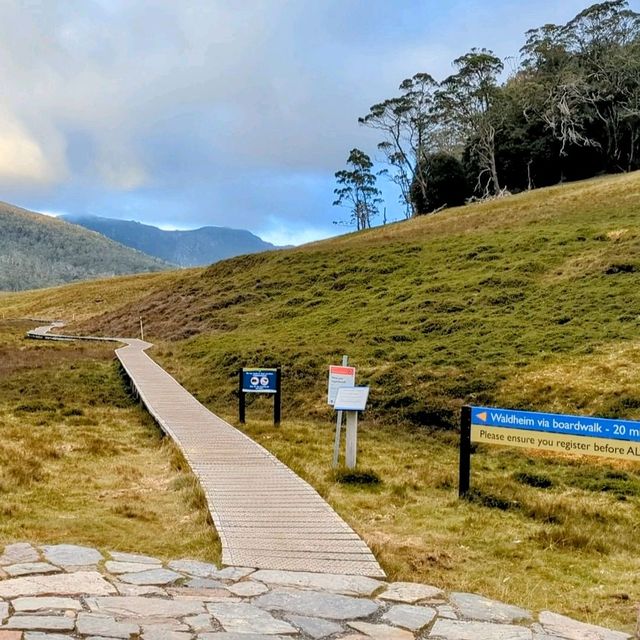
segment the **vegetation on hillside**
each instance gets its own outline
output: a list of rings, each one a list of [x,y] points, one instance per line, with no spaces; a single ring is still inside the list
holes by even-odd
[[[192,556],[214,560],[219,554],[218,540],[209,522],[204,496],[180,453],[171,442],[162,439],[158,428],[128,394],[113,356],[113,346],[26,341],[23,334],[34,324],[0,321],[0,547],[7,543],[26,540],[38,543],[74,542],[94,545],[106,550],[136,551],[166,558]]]
[[[214,411],[234,422],[238,366],[282,364],[284,371],[283,426],[277,431],[268,423],[269,400],[252,397],[244,429],[316,486],[375,550],[391,578],[429,581],[452,589],[473,591],[536,609],[549,608],[593,622],[631,629],[640,595],[640,542],[636,532],[640,509],[640,470],[636,464],[480,446],[473,458],[472,500],[459,502],[456,491],[458,411],[463,402],[495,404],[517,408],[640,418],[640,320],[636,303],[640,265],[640,174],[629,174],[546,189],[451,210],[294,249],[233,259],[206,269],[135,277],[0,297],[0,311],[11,316],[77,317],[69,331],[137,335],[142,316],[146,336],[158,344],[151,354]],[[331,471],[332,413],[325,403],[327,367],[346,353],[358,370],[358,383],[371,385],[371,406],[361,423],[359,464],[378,484],[345,483]]]
[[[101,278],[129,273],[158,271],[170,268],[166,263],[114,242],[98,234],[46,216],[31,212],[0,202],[0,291],[15,291],[48,286],[92,278]]]
[[[398,95],[375,104],[358,122],[379,132],[379,151],[388,168],[388,177],[397,185],[406,217],[430,212],[445,204],[450,206],[459,202],[451,199],[454,184],[458,195],[485,198],[603,174],[630,171],[640,168],[640,14],[630,9],[627,0],[609,0],[587,7],[564,25],[548,24],[528,32],[518,60],[509,59],[512,73],[501,83],[505,65],[490,49],[474,49],[452,61],[456,72],[439,82],[424,71],[400,83]],[[449,198],[433,193],[439,173],[430,159],[444,154],[464,166],[466,184],[460,185],[457,178],[440,185],[441,191],[449,191]]]

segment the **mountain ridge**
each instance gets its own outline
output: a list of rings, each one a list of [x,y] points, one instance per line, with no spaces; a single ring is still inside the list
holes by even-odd
[[[240,255],[282,248],[263,240],[247,230],[216,226],[206,226],[189,230],[164,230],[155,226],[132,220],[124,220],[92,215],[73,214],[61,216],[64,221],[98,232],[119,243],[170,263],[183,267],[203,266]]]

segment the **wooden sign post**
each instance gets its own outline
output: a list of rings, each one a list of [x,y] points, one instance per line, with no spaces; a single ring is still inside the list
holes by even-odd
[[[347,469],[355,469],[357,462],[357,435],[358,413],[365,410],[369,392],[369,387],[343,387],[338,390],[334,407],[336,410],[346,412],[346,444],[345,461]]]

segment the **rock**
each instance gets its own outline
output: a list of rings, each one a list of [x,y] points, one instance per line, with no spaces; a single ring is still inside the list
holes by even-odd
[[[9,613],[9,604],[5,602],[0,602],[0,625],[4,620],[4,619],[8,617]]]
[[[114,561],[119,562],[127,562],[147,564],[158,565],[162,565],[162,560],[149,556],[131,553],[115,552],[110,552],[111,557]]]
[[[199,578],[195,578],[186,582],[184,586],[194,589],[223,589],[227,586],[222,582],[215,580]]]
[[[36,632],[30,631],[32,632],[25,632],[24,636],[24,640],[72,640],[72,637],[68,635],[51,633]],[[2,640],[2,636],[0,634],[0,640]]]
[[[0,640],[21,640],[22,636],[22,631],[12,630],[4,630],[0,629]],[[64,640],[69,640],[69,638],[64,635]]]
[[[186,587],[169,587],[167,590],[168,594],[178,599],[187,599],[205,602],[239,601],[239,597],[234,597],[226,588],[216,589],[194,589]]]
[[[437,605],[436,608],[438,616],[447,619],[451,619],[455,620],[460,618],[457,613],[450,605]]]
[[[296,633],[297,631],[293,626],[281,620],[275,618],[264,610],[247,603],[216,603],[207,605],[208,612],[221,624],[225,631],[245,634],[250,633],[260,633],[268,635]]]
[[[33,563],[39,561],[40,557],[38,552],[31,544],[25,543],[14,543],[6,546],[0,559],[0,566],[5,566],[15,564]]]
[[[532,619],[531,612],[524,609],[497,601],[488,599],[478,595],[466,593],[453,593],[450,597],[451,604],[458,610],[464,619],[492,622],[511,623],[522,621],[528,621]]]
[[[165,585],[173,583],[182,578],[182,575],[173,571],[166,569],[151,569],[134,573],[124,574],[119,577],[122,582],[137,585]]]
[[[198,640],[291,640],[285,637],[279,636],[249,633],[223,632],[214,632],[212,633],[203,633],[198,636]]]
[[[547,611],[543,611],[539,616],[539,621],[546,633],[553,635],[557,635],[568,640],[628,640],[631,638],[630,634],[611,630],[601,627],[577,621],[562,615]]]
[[[437,619],[430,633],[430,637],[446,640],[532,640],[532,631],[524,627],[504,624],[497,624],[488,622],[458,621]]]
[[[207,614],[200,614],[198,615],[185,617],[184,621],[193,631],[197,633],[203,631],[211,631],[213,626],[211,616]]]
[[[71,574],[58,574],[54,575],[21,577],[0,581],[0,597],[11,598],[22,596],[55,595],[74,595],[79,594],[96,595],[108,595],[116,592],[115,587],[105,580],[100,573],[92,571],[81,571]]]
[[[395,627],[379,624],[374,624],[356,621],[357,622],[348,622],[349,626],[363,633],[369,638],[376,640],[414,640],[414,634],[408,631]]]
[[[15,612],[32,612],[52,610],[72,610],[79,611],[83,610],[82,603],[78,600],[66,597],[25,597],[15,599],[12,603]]]
[[[437,611],[431,607],[411,605],[395,605],[386,612],[382,619],[396,626],[404,628],[413,631],[419,631],[429,624],[437,615]]]
[[[79,634],[86,635],[91,635],[112,638],[128,638],[133,634],[139,633],[139,625],[129,622],[118,622],[114,617],[83,612],[78,615],[76,626]]]
[[[69,617],[61,615],[57,616],[15,615],[9,619],[5,626],[7,629],[38,630],[69,631],[74,629],[74,620]]]
[[[256,569],[243,567],[227,567],[217,571],[210,576],[217,579],[236,581],[240,580],[254,573]]]
[[[268,587],[261,583],[251,580],[246,581],[241,581],[227,587],[228,591],[237,596],[246,597],[252,597],[263,594],[269,591]]]
[[[444,596],[444,592],[440,589],[436,587],[419,583],[401,582],[389,583],[386,590],[378,596],[380,599],[411,604],[424,600],[440,598]]]
[[[170,600],[153,597],[137,597],[114,596],[87,599],[87,604],[92,611],[124,618],[146,618],[151,617],[172,618],[205,613],[204,605],[200,602],[185,600]]]
[[[61,544],[59,545],[47,545],[42,547],[45,558],[51,563],[58,566],[66,568],[77,567],[83,567],[95,565],[104,559],[102,554],[95,549],[83,546],[67,544]]]
[[[107,561],[105,564],[105,569],[112,574],[132,573],[141,572],[151,569],[160,569],[162,565],[152,565],[148,563],[120,562],[116,561]]]
[[[5,570],[7,574],[13,577],[41,574],[55,573],[60,571],[60,568],[44,562],[35,562],[31,563],[24,563],[6,566],[4,570]]]
[[[352,576],[337,574],[322,574],[307,572],[279,571],[275,570],[259,570],[252,574],[251,578],[267,584],[281,586],[315,590],[354,596],[368,597],[385,585],[381,582],[375,579],[362,576]]]
[[[342,631],[343,629],[340,625],[332,621],[316,618],[301,616],[291,615],[286,618],[304,632],[316,640],[318,640]]]
[[[348,596],[311,591],[286,590],[282,589],[260,596],[254,601],[255,605],[268,610],[280,610],[290,613],[310,617],[328,618],[335,620],[343,620],[367,617],[377,611],[379,606],[370,600],[358,599]]]
[[[175,631],[158,628],[155,629],[145,630],[142,635],[143,640],[191,640],[192,636],[191,632],[185,632]]]
[[[140,596],[147,595],[166,596],[167,592],[163,588],[156,586],[133,585],[122,583],[118,581],[113,581],[113,583],[120,595],[127,596]]]
[[[216,565],[199,561],[186,559],[181,560],[173,561],[168,563],[169,568],[179,572],[185,573],[200,578],[207,578],[220,571]]]

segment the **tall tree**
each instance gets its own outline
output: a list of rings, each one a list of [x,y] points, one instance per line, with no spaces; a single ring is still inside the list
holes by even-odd
[[[377,176],[372,172],[373,164],[369,156],[361,150],[354,148],[350,152],[347,162],[348,168],[334,173],[338,187],[333,191],[337,199],[333,202],[333,206],[342,206],[349,209],[351,216],[351,221],[356,224],[356,228],[359,230],[371,227],[371,220],[378,212],[378,206],[382,201],[380,190],[376,186]]]
[[[495,142],[496,130],[500,123],[500,111],[497,105],[501,92],[497,79],[503,68],[503,63],[489,49],[475,49],[456,59],[454,64],[458,71],[443,81],[436,95],[439,118],[458,138],[461,145],[468,145],[478,167],[477,187],[485,196],[499,193],[501,189],[496,162]]]
[[[426,194],[427,182],[426,176],[419,173],[420,159],[430,151],[437,128],[437,121],[434,114],[434,95],[438,85],[428,73],[419,73],[403,81],[399,88],[401,95],[373,105],[366,116],[359,118],[359,123],[382,132],[384,138],[377,146],[383,153],[390,168],[389,175],[400,190],[400,201],[405,210],[405,218],[417,214],[411,195],[412,184]]]

